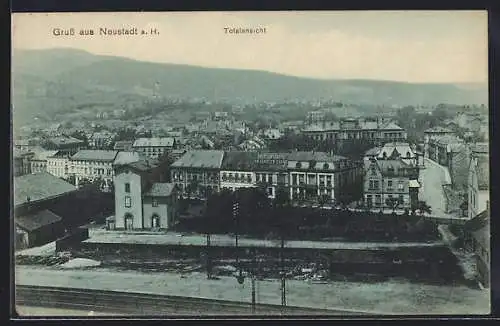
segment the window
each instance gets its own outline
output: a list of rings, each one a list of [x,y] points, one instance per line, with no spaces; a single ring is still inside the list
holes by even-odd
[[[398,184],[398,188],[401,192],[404,188],[403,181],[399,181]]]
[[[270,196],[273,196],[273,188],[271,187],[269,187],[267,193],[268,191],[268,195]]]
[[[300,169],[301,167],[301,163],[299,162],[296,163],[296,168]]]
[[[152,200],[152,206],[154,207],[158,207],[158,200],[154,198]]]
[[[323,169],[326,169],[324,170],[329,169],[329,165],[330,164],[326,163],[323,165]]]
[[[373,204],[373,199],[372,195],[367,195],[367,203],[366,203],[368,207],[371,207]]]
[[[404,199],[403,195],[399,195],[398,200],[399,200],[399,204],[402,204],[400,205],[404,204]]]
[[[392,188],[393,186],[393,181],[392,180],[388,180],[388,186],[387,184],[388,188]]]
[[[130,183],[125,183],[125,191],[126,193],[130,193]]]
[[[130,208],[131,206],[131,197],[127,196],[125,198],[125,207]]]

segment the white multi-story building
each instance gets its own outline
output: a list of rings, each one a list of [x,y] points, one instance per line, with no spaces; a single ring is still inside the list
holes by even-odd
[[[321,152],[262,153],[252,152],[226,152],[221,169],[221,188],[235,190],[239,188],[256,187],[264,189],[270,198],[275,198],[280,188],[287,193],[292,200],[308,200],[315,201],[322,196],[326,196],[330,202],[342,199],[346,196],[356,196],[356,190],[355,185],[359,184],[358,195],[362,190],[362,166],[343,157]]]
[[[66,153],[58,151],[58,152],[51,156],[47,157],[47,172],[55,176],[65,179],[69,177],[69,157]]]
[[[30,169],[31,173],[34,173],[47,172],[47,165],[48,157],[50,157],[54,155],[59,151],[55,150],[46,150],[40,149],[42,150],[35,150],[33,151],[34,155],[31,156],[30,161]]]
[[[174,138],[170,137],[165,137],[161,138],[142,138],[136,139],[131,148],[135,151],[141,152],[151,158],[157,158],[163,155],[167,151],[173,150],[175,148],[176,142]]]
[[[177,189],[173,183],[165,183],[162,176],[164,175],[163,167],[146,159],[141,159],[137,161],[123,160],[117,161],[114,167],[115,173],[114,181],[115,187],[115,218],[108,222],[108,226],[112,228],[129,230],[138,229],[161,230],[167,230],[175,224],[178,215],[177,204]]]
[[[119,151],[103,150],[82,150],[70,157],[69,164],[69,174],[75,176],[75,180],[77,187],[83,179],[93,181],[97,178],[102,179],[105,184],[109,186],[113,179],[114,172],[113,171],[113,163]]]
[[[407,138],[407,134],[405,130],[393,122],[379,118],[375,121],[359,119],[344,119],[340,121],[330,122],[325,122],[318,124],[311,124],[302,130],[302,133],[315,140],[320,141],[326,141],[331,143],[335,143],[353,140],[363,140],[376,143],[397,142],[404,142]]]
[[[322,152],[291,152],[288,157],[287,166],[290,176],[290,199],[296,199],[309,200],[325,196],[331,201],[340,200],[347,196],[356,197],[356,183],[360,187],[358,193],[361,189],[363,169],[361,165],[344,157],[336,155],[332,155]]]
[[[232,152],[226,152],[221,165],[220,178],[220,189],[228,189],[234,191],[240,188],[256,187],[256,174],[254,170],[254,161],[257,156],[257,152],[240,152],[234,151]]]

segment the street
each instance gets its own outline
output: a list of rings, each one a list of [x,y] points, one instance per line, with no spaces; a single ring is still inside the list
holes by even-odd
[[[425,157],[425,169],[420,170],[420,180],[422,183],[419,194],[419,199],[424,201],[432,208],[432,216],[436,217],[449,219],[456,217],[446,212],[446,200],[442,186],[445,184],[449,183],[449,177],[447,177],[445,168]]]

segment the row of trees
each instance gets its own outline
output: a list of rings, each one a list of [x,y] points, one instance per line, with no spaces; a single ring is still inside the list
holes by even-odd
[[[412,212],[408,210],[404,216],[395,215],[391,221],[390,215],[371,211],[331,210],[320,209],[330,200],[325,196],[319,197],[319,208],[307,208],[293,207],[286,190],[279,188],[274,199],[269,199],[263,188],[246,188],[233,192],[226,190],[211,195],[206,204],[205,216],[197,221],[192,226],[196,232],[202,232],[207,234],[224,233],[235,233],[276,238],[299,238],[304,236],[303,228],[315,228],[322,226],[321,230],[315,229],[316,234],[344,236],[343,230],[352,229],[353,225],[364,225],[368,230],[376,228],[370,226],[374,223],[383,223],[382,229],[387,228],[396,233],[408,228],[406,224],[412,226],[425,221],[423,214],[431,212],[431,208],[424,202],[419,202]],[[388,203],[395,209],[399,203],[394,202]],[[364,234],[365,240],[371,234]]]

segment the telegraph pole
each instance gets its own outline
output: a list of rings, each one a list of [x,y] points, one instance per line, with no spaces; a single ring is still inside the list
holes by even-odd
[[[255,314],[256,308],[256,291],[255,287],[256,279],[256,254],[255,250],[253,250],[252,265],[253,265],[252,268],[253,272],[252,273],[252,278],[251,280],[252,284],[252,314]]]
[[[212,275],[211,273],[212,267],[211,256],[210,254],[211,236],[209,231],[206,236],[207,246],[206,255],[207,273],[207,278],[210,279],[211,279]]]
[[[238,236],[238,231],[239,225],[238,221],[239,209],[239,202],[236,200],[233,204],[233,217],[235,221],[235,240],[236,260],[236,264],[239,271],[238,275],[237,280],[239,284],[243,284],[244,280],[242,273],[241,265],[239,261],[239,257]]]
[[[286,306],[286,281],[285,277],[284,258],[284,237],[282,234],[281,241],[281,289],[281,303],[283,307]]]

